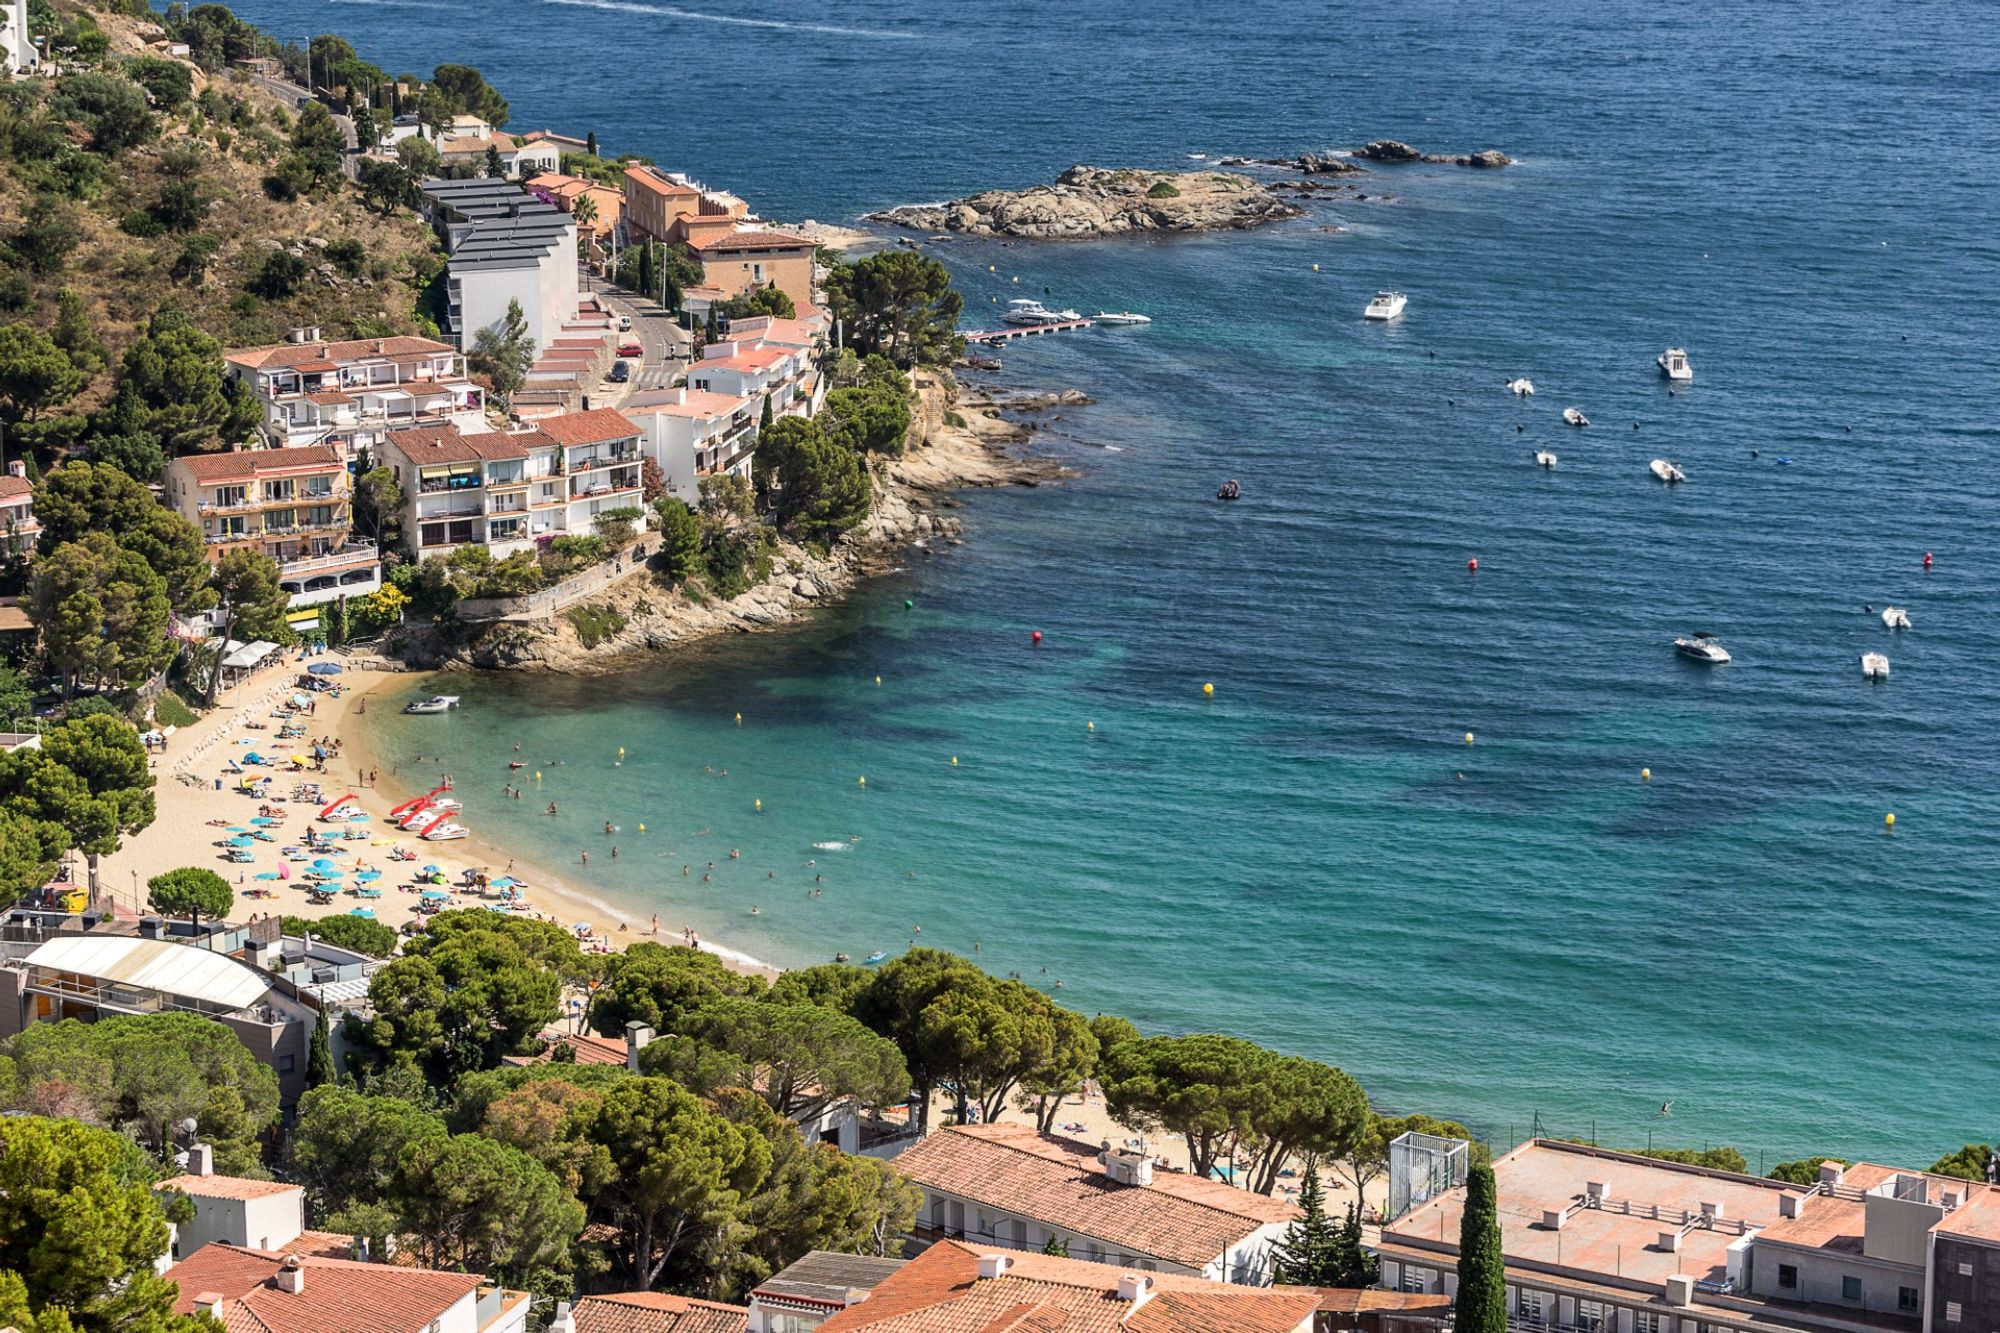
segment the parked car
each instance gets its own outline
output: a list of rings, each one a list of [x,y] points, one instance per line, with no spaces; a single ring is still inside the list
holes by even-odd
[[[640,358],[643,354],[643,349],[640,343],[635,339],[626,339],[621,342],[618,351],[619,357]]]
[[[630,378],[630,363],[621,359],[614,364],[609,376],[610,382],[622,384],[628,382]]]
[[[618,327],[621,332],[631,330],[633,323],[630,315],[621,313],[618,318]]]

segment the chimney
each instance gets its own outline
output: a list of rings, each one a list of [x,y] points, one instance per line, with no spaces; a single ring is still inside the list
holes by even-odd
[[[1788,1193],[1780,1196],[1779,1201],[1779,1213],[1782,1218],[1797,1218],[1802,1214],[1805,1204],[1806,1195]]]
[[[562,1301],[557,1304],[554,1315],[545,1327],[544,1333],[575,1333],[576,1327],[570,1302]]]
[[[195,1296],[194,1300],[197,1307],[219,1319],[223,1316],[224,1297],[219,1293],[211,1291],[205,1291]]]
[[[1593,1203],[1601,1203],[1606,1195],[1606,1184],[1601,1181],[1587,1181],[1585,1189],[1585,1197]]]
[[[1102,1156],[1107,1174],[1111,1179],[1125,1184],[1137,1186],[1151,1186],[1153,1178],[1153,1162],[1150,1154],[1117,1150],[1106,1150]]]
[[[1664,1298],[1667,1305],[1679,1308],[1686,1308],[1692,1306],[1695,1280],[1691,1274],[1675,1274],[1666,1278],[1664,1286]]]
[[[8,476],[25,479],[26,475],[25,461],[20,460],[12,460],[7,465]]]
[[[385,340],[379,339],[375,342],[375,352],[378,356],[384,354],[386,346]]]
[[[1119,1300],[1132,1302],[1136,1305],[1141,1304],[1150,1296],[1153,1283],[1152,1277],[1140,1273],[1124,1272],[1118,1278],[1117,1293]]]
[[[1565,1213],[1560,1209],[1543,1210],[1541,1224],[1544,1229],[1555,1230],[1562,1229]]]
[[[1711,1222],[1721,1220],[1724,1216],[1724,1205],[1720,1202],[1705,1202],[1700,1203],[1700,1212],[1703,1217]]]
[[[581,410],[587,412],[591,410],[589,395],[583,395],[581,398]]]
[[[977,1277],[982,1280],[996,1279],[1006,1274],[1013,1265],[1013,1261],[1007,1254],[981,1254],[977,1261]]]
[[[213,1175],[212,1152],[211,1145],[196,1143],[188,1149],[188,1174],[199,1177],[207,1177]]]
[[[287,342],[296,345],[303,345],[307,340],[307,330],[301,326],[296,326],[289,330],[286,338]]]
[[[297,1255],[286,1257],[274,1277],[274,1283],[278,1290],[294,1295],[303,1294],[305,1284],[302,1264]]]
[[[152,940],[158,940],[164,937],[164,920],[157,916],[145,916],[138,922],[138,934],[141,939]]]
[[[648,1024],[635,1020],[626,1024],[625,1035],[628,1068],[636,1072],[640,1069],[639,1060],[640,1053],[654,1038],[655,1032]]]
[[[1819,1169],[1819,1184],[1826,1186],[1837,1186],[1842,1183],[1844,1175],[1844,1166],[1838,1162],[1829,1160],[1821,1163]]]
[[[1681,1233],[1677,1230],[1663,1231],[1657,1233],[1657,1241],[1656,1248],[1661,1251],[1670,1253],[1679,1251],[1681,1244]]]

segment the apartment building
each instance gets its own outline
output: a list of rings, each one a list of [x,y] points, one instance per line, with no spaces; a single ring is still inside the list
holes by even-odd
[[[589,199],[596,210],[595,221],[579,225],[580,236],[592,240],[601,250],[607,247],[613,234],[617,232],[624,209],[625,195],[623,191],[588,179],[555,172],[546,172],[532,176],[525,182],[529,190],[565,213],[574,214],[579,200]]]
[[[332,341],[320,340],[317,329],[298,329],[287,343],[225,352],[225,375],[249,385],[263,406],[261,433],[276,446],[294,447],[324,443],[335,445],[348,460],[376,447],[388,432],[409,427],[449,424],[465,430],[484,429],[486,391],[468,378],[463,356],[448,344],[417,336]]]
[[[700,359],[688,365],[687,384],[689,388],[736,397],[771,398],[774,416],[815,414],[823,404],[824,388],[809,348],[755,338],[731,338],[705,345]]]
[[[165,502],[201,529],[211,561],[230,549],[248,548],[261,551],[279,564],[281,581],[296,608],[310,608],[342,596],[366,595],[380,587],[380,554],[375,544],[352,539],[352,478],[343,452],[330,443],[181,456],[166,464]],[[318,617],[302,614],[294,618],[302,625]]]
[[[683,388],[641,391],[629,398],[620,410],[641,428],[646,451],[659,465],[666,492],[693,506],[698,500],[700,479],[725,473],[749,477],[761,416],[761,399]]]
[[[430,179],[422,184],[426,216],[439,232],[448,255],[446,320],[461,349],[470,348],[480,330],[503,325],[510,302],[519,303],[538,354],[559,335],[578,310],[577,232],[570,215],[515,185],[495,179],[454,180]]]
[[[1982,1333],[2000,1326],[2000,1190],[1985,1184],[1868,1164],[1823,1166],[1816,1184],[1796,1185],[1559,1142],[1532,1139],[1494,1162],[1511,1329],[1533,1333]],[[1455,1293],[1458,1228],[1465,1190],[1444,1190],[1384,1227],[1379,1248],[1384,1286],[1407,1291]]]
[[[749,215],[747,203],[733,194],[711,190],[681,173],[669,173],[649,165],[637,164],[627,167],[623,175],[627,223],[643,238],[672,243],[690,243],[707,226],[727,231]]]
[[[449,427],[399,432],[384,444],[384,458],[406,495],[402,529],[410,552],[419,558],[446,555],[464,545],[482,545],[500,558],[559,535],[592,535],[599,515],[609,510],[643,508],[641,428],[614,409],[599,409],[544,418],[530,430],[465,435]]]
[[[0,6],[0,75],[9,76],[24,74],[34,69],[38,63],[38,51],[29,33],[27,0],[5,0]]]
[[[704,285],[722,290],[727,298],[770,286],[784,292],[798,307],[811,305],[815,243],[803,237],[761,228],[733,228],[690,236],[687,244],[704,266]]]
[[[8,464],[8,471],[0,477],[0,553],[12,555],[27,555],[32,553],[39,538],[40,526],[33,513],[33,485],[26,480],[25,465],[18,460]]]
[[[1039,1249],[1056,1240],[1075,1258],[1236,1284],[1265,1285],[1271,1281],[1271,1247],[1300,1212],[1295,1204],[1214,1181],[1158,1168],[1148,1154],[1109,1150],[1037,1131],[1033,1126],[998,1122],[937,1131],[896,1157],[896,1170],[924,1192],[914,1236],[921,1243],[954,1238],[1017,1249]]]

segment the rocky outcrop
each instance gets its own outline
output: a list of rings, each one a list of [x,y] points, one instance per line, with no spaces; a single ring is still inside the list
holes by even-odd
[[[871,215],[869,219],[924,231],[1040,239],[1074,239],[1152,233],[1243,229],[1299,216],[1302,210],[1246,176],[1214,171],[1172,172],[1078,166],[1063,173],[1055,183],[1016,191],[992,190],[941,205],[909,206]]]
[[[1356,151],[1356,156],[1372,161],[1390,163],[1416,162],[1422,160],[1422,152],[1409,144],[1392,140],[1379,140],[1370,142]]]
[[[1366,170],[1349,157],[1332,154],[1306,153],[1292,158],[1245,158],[1235,157],[1220,159],[1221,166],[1252,166],[1291,170],[1307,175],[1364,175]]]
[[[1355,156],[1377,162],[1394,164],[1420,162],[1428,164],[1465,166],[1479,168],[1497,168],[1511,165],[1513,160],[1500,150],[1490,149],[1468,154],[1457,155],[1424,153],[1409,144],[1392,140],[1378,140],[1369,143],[1355,151]]]

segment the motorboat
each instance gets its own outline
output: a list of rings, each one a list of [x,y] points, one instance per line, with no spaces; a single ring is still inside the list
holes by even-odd
[[[1886,680],[1890,674],[1890,663],[1886,655],[1878,652],[1870,652],[1861,655],[1861,666],[1863,677],[1872,680]]]
[[[1525,377],[1520,377],[1506,383],[1506,388],[1518,397],[1534,396],[1535,391],[1532,380]]]
[[[403,711],[407,714],[424,715],[441,714],[457,706],[459,702],[459,696],[438,695],[426,699],[410,702]]]
[[[1678,654],[1691,660],[1710,665],[1720,665],[1730,663],[1732,657],[1720,642],[1717,636],[1709,632],[1697,631],[1691,635],[1678,638],[1673,643]]]
[[[1548,470],[1556,469],[1558,461],[1557,455],[1549,450],[1536,451],[1534,458],[1537,465]]]
[[[1407,295],[1397,292],[1379,291],[1364,310],[1364,319],[1379,321],[1393,320],[1403,313],[1407,303]]]
[[[1906,610],[1892,606],[1886,606],[1881,614],[1882,621],[1888,629],[1907,629],[1912,628],[1910,618]]]
[[[1662,374],[1670,381],[1683,383],[1693,381],[1694,373],[1685,349],[1669,347],[1655,359]]]
[[[1019,326],[1032,326],[1077,320],[1083,318],[1078,311],[1068,309],[1052,310],[1038,301],[1030,299],[1010,300],[1001,318],[1006,323]]]
[[[1147,325],[1152,322],[1151,317],[1128,311],[1115,312],[1099,311],[1092,318],[1095,323],[1108,326],[1134,326]]]
[[[1241,489],[1238,481],[1232,479],[1224,482],[1217,490],[1216,499],[1224,501],[1232,501],[1240,498]]]
[[[1571,426],[1581,428],[1589,426],[1590,422],[1583,412],[1572,405],[1563,409],[1562,416],[1564,421]]]
[[[1654,477],[1662,482],[1672,484],[1683,482],[1685,478],[1684,472],[1669,460],[1656,458],[1649,463],[1649,469]]]

